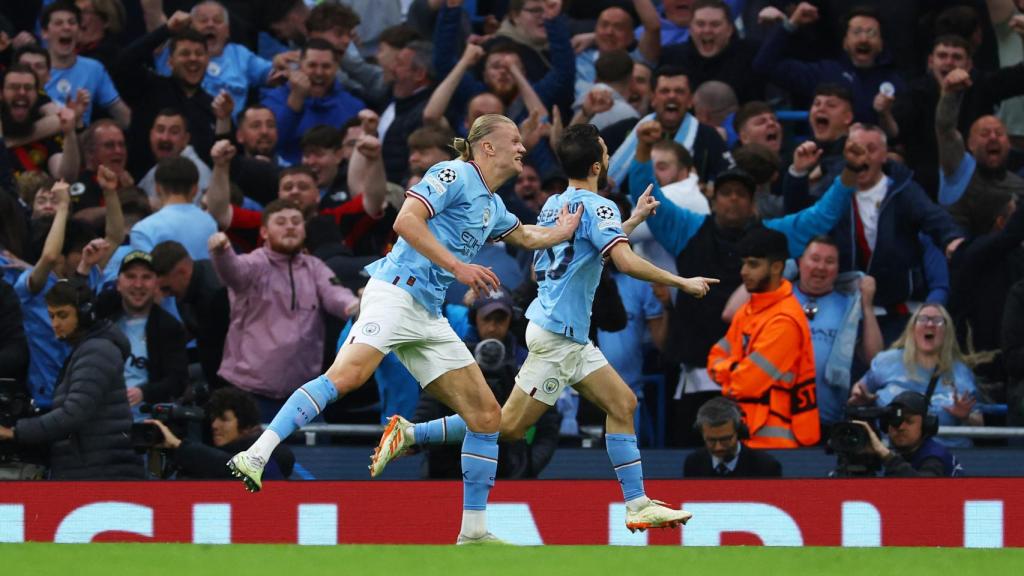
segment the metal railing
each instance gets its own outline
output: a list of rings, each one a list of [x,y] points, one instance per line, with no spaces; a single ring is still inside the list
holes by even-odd
[[[378,438],[383,432],[385,426],[370,424],[310,424],[301,428],[300,432],[305,433],[305,442],[307,446],[315,446],[317,442],[317,436],[321,435],[333,437],[338,436],[354,438]],[[993,439],[1010,438],[1024,438],[1024,427],[984,427],[962,426],[940,426],[938,435],[946,437],[960,437]]]

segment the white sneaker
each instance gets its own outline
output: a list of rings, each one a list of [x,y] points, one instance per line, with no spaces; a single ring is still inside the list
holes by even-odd
[[[456,545],[501,545],[508,544],[489,532],[487,532],[481,536],[474,538],[466,536],[460,533],[456,541]]]
[[[651,499],[646,506],[635,511],[627,510],[626,517],[626,527],[632,532],[638,530],[643,531],[649,528],[674,528],[686,523],[693,515],[685,510],[678,510],[670,508],[663,502]]]
[[[381,438],[371,458],[369,469],[372,477],[377,477],[382,473],[389,462],[405,454],[414,444],[411,434],[406,433],[413,425],[400,415],[395,415],[390,418]]]
[[[231,471],[234,476],[241,479],[245,485],[247,490],[251,492],[257,492],[261,490],[262,485],[261,478],[266,462],[263,458],[255,454],[251,454],[246,450],[235,455],[227,462],[227,466]]]

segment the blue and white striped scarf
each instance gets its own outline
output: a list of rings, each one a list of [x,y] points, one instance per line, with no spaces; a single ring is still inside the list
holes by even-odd
[[[635,156],[637,143],[636,129],[643,123],[655,119],[656,113],[651,113],[638,121],[636,125],[611,158],[609,164],[609,177],[614,180],[616,186],[620,186],[628,174],[629,168]],[[692,154],[695,140],[697,135],[699,123],[692,114],[687,113],[673,139],[682,145]]]

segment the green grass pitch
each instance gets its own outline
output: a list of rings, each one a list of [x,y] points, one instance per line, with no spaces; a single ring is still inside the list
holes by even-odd
[[[726,547],[722,548],[569,546],[525,547],[499,546],[478,547],[341,545],[332,547],[304,547],[289,545],[90,544],[80,545],[30,543],[0,545],[0,565],[4,574],[19,575],[104,576],[167,574],[178,576],[210,575],[227,576],[385,575],[394,576],[465,575],[498,576],[506,575],[621,576],[666,574],[699,576],[869,574],[873,576],[960,576],[975,575],[1000,576],[1018,573],[1024,565],[1024,550],[977,550],[922,548],[885,548],[879,549]]]

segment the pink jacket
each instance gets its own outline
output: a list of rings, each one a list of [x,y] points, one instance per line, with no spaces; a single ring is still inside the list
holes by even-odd
[[[222,254],[211,254],[213,265],[222,282],[228,289],[231,308],[230,324],[225,344],[224,354],[218,375],[239,388],[271,398],[285,399],[299,386],[321,374],[324,344],[323,312],[342,318],[346,317],[345,311],[356,299],[350,290],[336,283],[334,274],[320,259],[304,254],[291,256],[274,252],[267,247],[262,247],[248,254],[239,256],[229,249]]]

